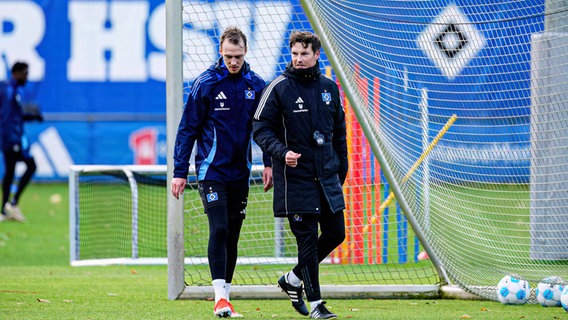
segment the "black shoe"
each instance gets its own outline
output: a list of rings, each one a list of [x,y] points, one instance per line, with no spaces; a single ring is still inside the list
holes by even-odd
[[[303,293],[303,289],[302,285],[296,287],[290,284],[286,280],[285,275],[282,275],[278,280],[278,286],[287,294],[291,301],[292,305],[295,309],[297,311],[301,314],[305,316],[309,315],[309,312],[302,297]]]
[[[329,311],[325,306],[326,301],[324,301],[318,305],[312,310],[310,314],[310,318],[315,319],[333,319],[337,318],[337,315]]]

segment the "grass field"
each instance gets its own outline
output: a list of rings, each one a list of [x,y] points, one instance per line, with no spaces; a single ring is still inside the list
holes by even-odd
[[[6,222],[0,223],[0,319],[213,319],[212,310],[213,302],[192,300],[174,301],[167,300],[167,267],[118,266],[98,267],[69,267],[69,240],[67,184],[32,184],[23,196],[20,206],[28,218],[27,223]],[[539,320],[568,318],[568,314],[561,308],[545,308],[539,305],[505,306],[493,301],[435,300],[394,300],[328,300],[328,306],[343,319],[532,319]],[[283,300],[234,300],[235,308],[247,319],[306,319],[295,312],[283,295]],[[62,196],[60,202],[56,201],[55,193]]]

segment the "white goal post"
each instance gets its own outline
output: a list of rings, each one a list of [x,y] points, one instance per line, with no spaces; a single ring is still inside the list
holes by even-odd
[[[165,195],[160,196],[164,201],[154,200],[166,188],[166,165],[126,165],[122,166],[110,165],[74,165],[70,167],[68,182],[69,198],[69,218],[70,264],[74,266],[92,266],[117,264],[138,265],[165,265],[166,261],[165,241],[160,244],[160,233],[148,233],[147,237],[152,240],[140,239],[139,235],[147,228],[147,224],[162,226],[162,235],[166,235],[165,202]],[[156,250],[141,248],[147,242],[152,242]],[[141,219],[140,212],[150,212],[149,217]],[[145,204],[149,200],[153,201],[152,206]]]

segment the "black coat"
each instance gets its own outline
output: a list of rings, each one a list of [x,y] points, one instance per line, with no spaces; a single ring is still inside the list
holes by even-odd
[[[327,201],[333,213],[345,209],[342,185],[345,180],[348,168],[345,115],[341,102],[337,84],[322,74],[317,66],[306,70],[297,70],[289,65],[284,73],[272,81],[264,90],[256,113],[253,119],[253,138],[263,151],[272,157],[274,186],[274,216],[284,216],[292,214],[319,214],[322,209],[322,201]],[[285,165],[285,155],[290,150],[301,154],[296,167],[293,168]],[[313,137],[316,131],[322,134],[325,140],[322,146],[318,146]]]

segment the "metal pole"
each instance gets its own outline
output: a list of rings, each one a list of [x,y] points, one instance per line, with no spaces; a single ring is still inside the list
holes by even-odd
[[[166,111],[167,133],[167,200],[168,254],[168,298],[172,300],[177,299],[183,292],[185,288],[184,273],[184,235],[183,196],[179,201],[171,195],[171,182],[173,174],[173,150],[177,128],[183,106],[182,43],[182,0],[166,0]]]

